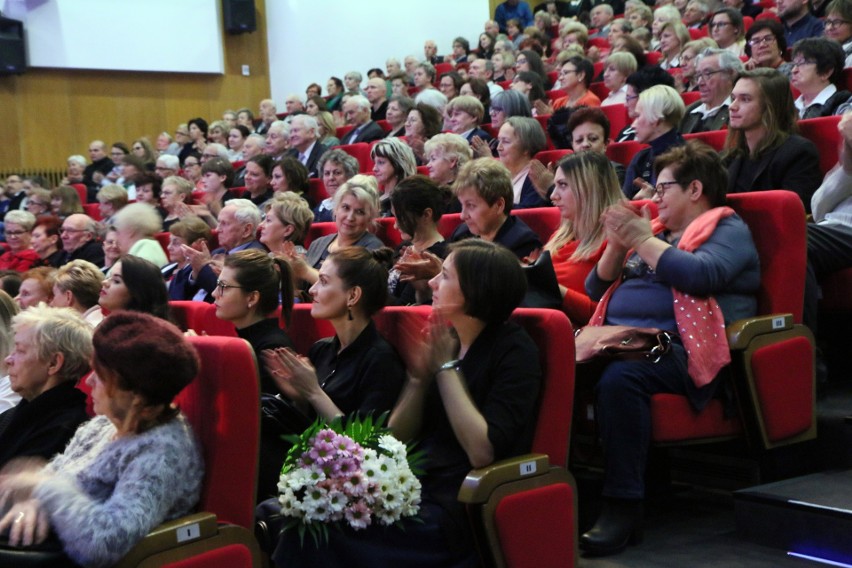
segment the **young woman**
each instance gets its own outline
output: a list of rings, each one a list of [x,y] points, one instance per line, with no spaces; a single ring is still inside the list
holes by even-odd
[[[168,303],[168,297],[160,269],[150,261],[134,256],[122,256],[113,266],[103,283],[100,295],[99,304],[102,308],[112,312],[118,310],[128,310],[148,313],[165,320],[170,320],[170,313]]]
[[[397,184],[407,177],[416,173],[416,159],[413,151],[407,144],[398,138],[386,138],[374,145],[371,151],[371,157],[374,163],[373,174],[378,182],[380,193],[380,207],[382,216],[390,216],[390,198]],[[415,111],[411,111],[410,118]]]

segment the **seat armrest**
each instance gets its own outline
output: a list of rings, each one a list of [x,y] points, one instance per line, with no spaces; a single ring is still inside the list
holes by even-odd
[[[215,535],[218,531],[217,516],[208,512],[200,512],[173,520],[156,527],[129,551],[127,555],[117,564],[115,568],[135,567],[145,558],[157,552],[166,550],[204,538],[208,538]]]
[[[468,504],[478,504],[485,503],[496,487],[512,481],[543,475],[550,471],[550,463],[547,454],[528,454],[499,461],[482,468],[472,470],[466,477],[459,491],[458,498],[460,502]]]
[[[793,319],[792,314],[771,314],[773,315],[759,316],[737,320],[728,325],[726,330],[729,346],[731,350],[744,350],[755,337],[779,331],[792,329],[793,325]]]

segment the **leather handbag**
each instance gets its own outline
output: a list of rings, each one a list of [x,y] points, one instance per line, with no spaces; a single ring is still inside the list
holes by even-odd
[[[655,328],[645,328],[616,325],[605,325],[603,326],[586,326],[577,330],[575,334],[575,359],[577,363],[582,363],[597,359],[616,359],[631,360],[646,359],[656,364],[670,349],[673,337],[671,333]]]

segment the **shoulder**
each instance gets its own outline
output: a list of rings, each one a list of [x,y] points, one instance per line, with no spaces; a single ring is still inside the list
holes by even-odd
[[[358,245],[366,248],[369,250],[377,249],[385,246],[383,241],[373,234],[368,232],[358,241]]]
[[[791,135],[776,149],[776,160],[781,159],[787,159],[788,156],[802,154],[806,154],[814,156],[818,156],[818,151],[814,143],[808,139],[798,135]]]

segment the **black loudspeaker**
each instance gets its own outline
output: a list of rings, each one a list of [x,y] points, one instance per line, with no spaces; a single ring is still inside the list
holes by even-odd
[[[256,31],[256,16],[254,0],[222,0],[223,12],[223,18],[225,31],[231,34],[238,34]]]
[[[0,75],[23,74],[27,67],[23,31],[23,24],[21,21],[0,17]]]

